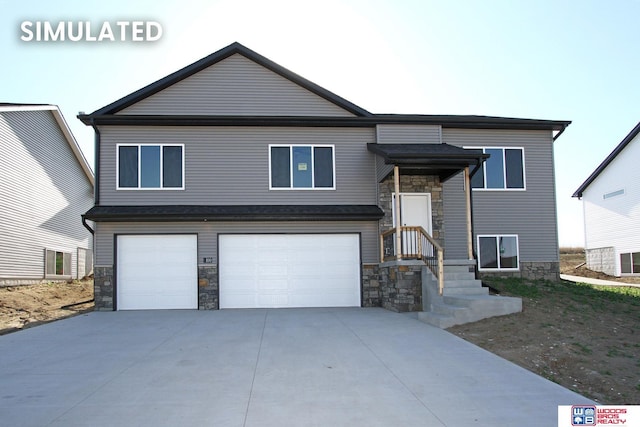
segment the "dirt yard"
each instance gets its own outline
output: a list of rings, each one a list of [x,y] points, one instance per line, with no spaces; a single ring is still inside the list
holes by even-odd
[[[604,292],[566,282],[557,283],[504,280],[491,283],[505,295],[515,295],[523,298],[523,313],[488,319],[471,324],[453,327],[449,331],[542,376],[604,404],[638,404],[640,400],[640,288],[623,288],[617,293]],[[93,310],[93,302],[84,302],[93,299],[93,282],[89,280],[67,283],[6,287],[0,288],[0,334]],[[577,266],[585,261],[581,251],[562,251],[561,271],[567,274],[618,280]],[[640,278],[623,279],[640,283]]]
[[[453,327],[449,331],[525,368],[603,404],[638,404],[640,400],[640,289],[623,287],[616,293],[601,291],[567,282],[555,283],[498,280],[491,283],[505,295],[521,296],[523,300],[523,313],[487,319],[475,323]],[[611,277],[576,266],[585,261],[582,253],[561,253],[561,273],[621,281]],[[640,281],[636,278],[624,281]]]
[[[93,310],[93,280],[78,281],[16,286],[0,287],[0,335],[28,327]]]

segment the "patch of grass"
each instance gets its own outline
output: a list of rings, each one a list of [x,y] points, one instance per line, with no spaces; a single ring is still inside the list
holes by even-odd
[[[585,307],[577,308],[573,306],[568,307],[572,311],[578,311],[586,308],[595,311],[609,310],[608,303],[621,303],[640,308],[640,288],[623,286],[597,286],[588,284],[563,281],[556,282],[540,280],[536,281],[519,278],[489,278],[484,280],[502,293],[514,296],[537,299],[543,296],[556,299],[561,302],[571,301]]]
[[[581,353],[587,355],[592,354],[593,351],[589,347],[578,342],[575,342],[571,344],[578,348]]]
[[[507,293],[514,296],[525,297],[535,299],[540,295],[540,291],[536,285],[519,278],[492,278],[486,281],[492,284],[490,285],[501,292]]]

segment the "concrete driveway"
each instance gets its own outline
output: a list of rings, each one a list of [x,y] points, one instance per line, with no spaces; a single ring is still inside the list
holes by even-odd
[[[0,425],[15,426],[422,426],[557,426],[557,405],[592,403],[587,399],[410,316],[379,309],[338,309],[94,312],[0,337]]]

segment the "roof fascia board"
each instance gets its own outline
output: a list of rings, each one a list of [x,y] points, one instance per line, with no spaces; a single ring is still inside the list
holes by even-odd
[[[19,105],[17,104],[9,106],[9,105],[0,106],[0,112],[9,112],[32,111],[53,111],[57,109],[57,107],[53,105],[45,104],[47,105]]]
[[[587,188],[606,168],[624,149],[640,132],[640,121],[631,131],[614,149],[594,171],[581,185],[573,194],[572,197],[581,198],[583,193]]]
[[[220,115],[216,116],[196,115],[121,115],[92,113],[78,115],[79,119],[89,126],[92,122],[98,125],[123,125],[144,126],[148,125],[167,126],[349,126],[372,127],[379,124],[408,124],[439,125],[445,128],[476,129],[552,130],[563,130],[571,122],[561,121],[521,119],[474,116],[406,116],[398,115],[391,117],[383,115],[374,115],[363,117],[339,117],[279,116],[230,116]]]

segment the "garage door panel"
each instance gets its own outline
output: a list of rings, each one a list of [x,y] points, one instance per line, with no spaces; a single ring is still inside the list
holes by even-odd
[[[273,308],[290,307],[290,300],[288,295],[276,294],[271,294],[265,293],[257,296],[256,304],[262,308]]]
[[[257,282],[257,290],[265,292],[270,291],[287,291],[289,288],[287,278],[283,277],[284,278],[264,279],[259,279]]]
[[[220,308],[355,306],[360,306],[360,248],[358,235],[301,235],[220,235],[219,240],[219,258]],[[253,299],[248,293],[253,292]]]
[[[138,309],[197,309],[197,235],[144,235],[130,236],[118,236],[117,257],[117,306],[119,310]]]

